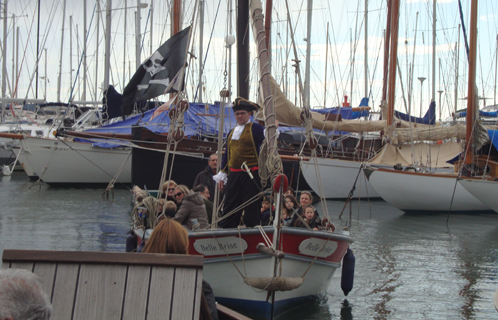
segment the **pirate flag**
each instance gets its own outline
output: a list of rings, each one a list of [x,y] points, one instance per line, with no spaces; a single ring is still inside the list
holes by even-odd
[[[123,117],[132,113],[134,103],[141,101],[151,99],[160,95],[172,92],[176,92],[182,89],[184,76],[183,67],[185,63],[190,27],[188,27],[170,38],[149,57],[146,61],[142,63],[125,88],[122,95],[122,113]]]

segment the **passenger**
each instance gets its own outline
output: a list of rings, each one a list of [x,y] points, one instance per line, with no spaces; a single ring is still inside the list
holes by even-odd
[[[203,229],[209,226],[208,219],[206,210],[206,206],[204,204],[203,197],[198,193],[191,191],[184,185],[178,185],[174,191],[174,193],[178,203],[180,204],[178,210],[172,219],[186,226],[189,230],[198,229]]]
[[[161,198],[166,198],[166,200],[175,202],[176,205],[178,205],[178,203],[174,195],[175,188],[177,187],[177,183],[176,182],[172,180],[167,180],[162,186],[162,193]]]
[[[32,319],[49,320],[52,313],[52,308],[49,297],[42,288],[42,285],[38,276],[29,271],[21,269],[0,269],[0,319],[4,320],[27,320]]]
[[[262,226],[266,226],[271,225],[272,221],[271,216],[271,198],[264,197],[262,201],[261,214],[261,224]]]
[[[296,198],[296,194],[295,190],[291,187],[288,187],[288,188],[284,194],[284,196],[288,195],[292,195],[295,199]]]
[[[208,188],[209,192],[208,200],[212,202],[214,201],[214,199],[216,184],[215,180],[213,180],[213,176],[216,174],[217,166],[218,154],[214,153],[209,156],[208,161],[208,166],[202,171],[198,173],[194,182],[194,187],[200,185],[204,185]]]
[[[189,241],[188,237],[188,233],[180,223],[170,219],[167,219],[160,222],[153,231],[143,250],[144,253],[182,254],[188,254]],[[201,295],[201,304],[200,319],[203,320],[210,320],[208,319],[218,320],[217,308],[213,291],[208,283],[203,280],[203,291]]]
[[[294,226],[296,227],[300,227],[307,228],[306,223],[311,229],[315,230],[318,230],[322,228],[321,224],[321,220],[318,215],[317,215],[314,207],[310,205],[306,205],[308,206],[303,207],[303,212],[304,212],[300,219],[296,219]]]
[[[159,202],[157,214],[158,218],[158,222],[162,221],[164,219],[168,218],[172,218],[175,216],[177,209],[177,205],[172,201],[165,201],[164,199],[160,199]],[[164,213],[163,215],[163,211],[164,209]]]
[[[258,162],[260,148],[264,138],[264,130],[262,126],[256,123],[251,122],[250,118],[254,111],[258,110],[260,106],[241,97],[235,99],[233,107],[234,114],[238,125],[230,131],[226,143],[226,151],[223,158],[221,170],[217,175],[213,177],[218,183],[220,190],[225,191],[225,202],[223,210],[223,219],[219,221],[218,225],[222,228],[235,228],[243,224],[248,227],[253,227],[260,224],[260,201],[257,200],[242,208],[241,207],[244,203],[254,199],[259,193],[261,189]],[[244,171],[242,168],[245,163],[249,172]]]
[[[293,195],[285,195],[284,200],[284,204],[282,207],[282,221],[284,225],[289,225],[290,222],[292,217],[293,213],[299,209],[299,205],[297,201]]]
[[[212,223],[213,207],[213,202],[209,201],[210,191],[206,185],[200,184],[193,189],[194,192],[198,192],[199,193],[203,196],[207,214],[209,223]]]
[[[300,197],[300,206],[296,212],[296,214],[293,214],[291,220],[289,224],[291,226],[296,226],[297,221],[301,219],[298,218],[303,216],[303,208],[309,205],[311,205],[312,201],[312,196],[311,192],[307,191],[302,191]],[[318,217],[318,212],[315,212]]]

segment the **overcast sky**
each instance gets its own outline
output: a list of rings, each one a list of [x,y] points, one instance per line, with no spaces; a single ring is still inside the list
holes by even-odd
[[[364,16],[365,0],[341,1],[314,0],[312,9],[311,64],[311,107],[336,106],[342,102],[344,94],[349,96],[353,106],[357,106],[365,93],[365,49]],[[422,114],[427,109],[432,95],[432,33],[433,3],[425,0],[402,0],[400,9],[398,57],[403,91],[398,73],[395,108],[404,112],[408,102],[408,82],[413,78],[413,95],[411,106],[414,115],[419,115],[421,88],[419,77],[427,78],[422,87]],[[61,87],[61,101],[68,101],[82,54],[84,31],[84,2],[80,0],[66,0],[66,12],[63,16],[63,0],[41,0],[39,48],[47,48],[47,101],[56,101],[60,58],[62,21],[65,16]],[[17,60],[12,57],[16,37],[11,16],[15,15],[15,29],[19,28],[19,51],[17,56],[20,73],[18,85],[18,97],[35,98],[36,80],[29,84],[35,70],[37,38],[37,0],[9,0],[8,5],[7,68],[9,83],[6,96],[11,96],[13,71]],[[442,118],[446,118],[455,108],[456,50],[460,20],[457,0],[440,0],[437,4],[437,42],[435,90],[441,92]],[[225,84],[224,72],[227,59],[224,38],[230,31],[227,0],[207,0],[205,4],[203,55],[207,55],[203,84],[203,101],[210,102],[219,99],[219,92]],[[112,5],[111,82],[120,93],[136,69],[135,54],[135,27],[134,16],[137,9],[137,1],[126,0],[126,56],[125,52],[125,0],[113,0]],[[479,94],[486,97],[488,105],[495,103],[495,77],[498,24],[498,2],[494,0],[479,0],[477,83]],[[369,106],[376,108],[380,103],[383,62],[383,34],[386,27],[386,0],[368,0],[368,12],[367,67]],[[100,15],[95,1],[87,1],[87,77],[86,100],[100,100],[104,70],[104,31],[106,2],[100,1]],[[291,102],[295,100],[296,85],[292,59],[295,58],[292,49],[284,0],[274,0],[272,19],[272,74],[283,87],[287,83],[287,94]],[[141,9],[142,61],[161,45],[170,36],[170,2],[164,1],[144,0],[148,7]],[[289,1],[291,22],[295,30],[295,42],[300,60],[303,81],[305,68],[307,17],[307,0]],[[468,67],[463,35],[460,30],[458,98],[466,98]],[[198,78],[198,60],[191,60],[187,91],[190,101],[194,99]],[[251,44],[251,98],[256,99],[257,68],[255,47]],[[39,65],[38,97],[43,99],[45,80],[45,55],[41,54]],[[192,22],[195,1],[185,1],[183,27]],[[73,92],[74,100],[81,100],[83,91],[81,68]],[[462,0],[465,28],[469,29],[470,13],[470,0]],[[232,66],[232,86],[236,95],[236,49],[233,45]],[[196,24],[191,52],[199,58],[198,45],[199,32]],[[458,99],[458,108],[464,108],[467,102]],[[231,27],[235,35],[235,15]],[[329,43],[327,52],[327,23],[329,35]],[[439,111],[439,93],[435,94]],[[99,19],[99,34],[97,39],[97,19]],[[414,60],[413,76],[409,71]]]

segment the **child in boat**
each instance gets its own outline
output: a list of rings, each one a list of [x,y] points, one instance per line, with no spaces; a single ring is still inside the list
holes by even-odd
[[[293,195],[289,194],[284,196],[284,203],[282,207],[282,221],[283,225],[289,225],[293,214],[294,210],[298,211],[296,210],[300,207],[296,199]]]
[[[300,227],[307,228],[306,223],[311,229],[315,230],[319,230],[319,228],[323,228],[321,226],[321,220],[318,215],[317,213],[316,215],[315,208],[311,205],[307,205],[302,208],[303,213],[301,217],[295,221],[294,226],[296,227]]]
[[[271,221],[271,211],[270,213],[271,203],[270,198],[265,197],[262,202],[261,213],[261,224],[262,226],[266,226],[270,225]]]
[[[158,220],[159,222],[165,219],[166,218],[172,218],[175,216],[177,209],[177,205],[172,201],[165,201],[165,199],[160,199],[158,202],[157,212],[158,216]],[[164,215],[162,214],[163,212],[163,207],[164,209]]]

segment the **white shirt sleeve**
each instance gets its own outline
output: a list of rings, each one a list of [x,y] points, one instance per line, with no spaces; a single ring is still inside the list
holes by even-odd
[[[213,180],[218,183],[221,181],[224,181],[222,182],[227,183],[227,174],[221,171],[219,172],[217,172],[219,173],[213,176]]]

